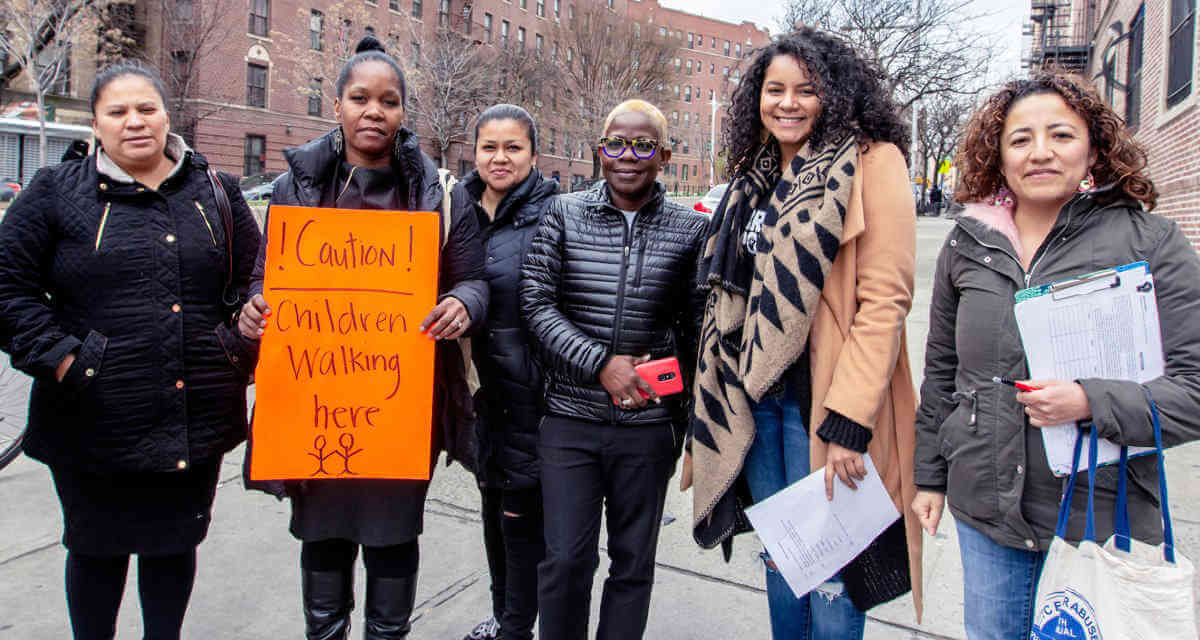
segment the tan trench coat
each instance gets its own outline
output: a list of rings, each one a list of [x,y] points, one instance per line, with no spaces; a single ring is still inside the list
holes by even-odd
[[[827,445],[814,433],[831,409],[873,431],[868,450],[894,503],[905,520],[914,603],[918,622],[922,611],[922,530],[910,509],[916,490],[913,479],[914,466],[916,393],[908,360],[904,327],[914,289],[916,219],[905,162],[897,146],[875,143],[860,151],[859,179],[855,181],[844,224],[842,243],[824,287],[810,334],[813,405],[810,419],[811,469],[825,467]],[[835,481],[835,491],[846,487]]]

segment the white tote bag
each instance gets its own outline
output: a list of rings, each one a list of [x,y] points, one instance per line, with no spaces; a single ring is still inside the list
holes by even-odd
[[[1163,545],[1153,546],[1131,539],[1126,491],[1127,447],[1121,449],[1114,534],[1102,547],[1095,542],[1094,501],[1096,455],[1098,444],[1096,429],[1091,429],[1088,474],[1089,489],[1084,538],[1077,548],[1064,540],[1084,436],[1081,430],[1076,442],[1073,466],[1061,507],[1056,535],[1050,547],[1038,585],[1031,640],[1140,640],[1159,639],[1184,640],[1197,638],[1193,593],[1193,564],[1174,549],[1174,536],[1170,517],[1158,411],[1147,389],[1157,449],[1164,538]]]

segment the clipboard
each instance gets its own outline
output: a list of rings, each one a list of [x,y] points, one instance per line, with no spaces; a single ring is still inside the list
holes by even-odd
[[[1032,379],[1047,378],[1070,380],[1085,378],[1102,378],[1128,380],[1143,383],[1163,375],[1164,365],[1160,326],[1152,273],[1147,262],[1140,261],[1094,272],[1066,280],[1021,290],[1015,294],[1014,312]],[[1050,469],[1057,477],[1070,474],[1077,429],[1073,423],[1040,429]],[[1100,465],[1116,463],[1120,456],[1120,445],[1101,439],[1097,460]],[[1155,452],[1153,447],[1129,447],[1129,456]]]

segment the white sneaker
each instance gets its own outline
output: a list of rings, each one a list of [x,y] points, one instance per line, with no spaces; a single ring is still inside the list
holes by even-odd
[[[463,640],[496,640],[499,634],[499,624],[493,616],[477,625]]]

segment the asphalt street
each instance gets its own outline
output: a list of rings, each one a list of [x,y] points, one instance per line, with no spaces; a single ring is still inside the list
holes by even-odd
[[[209,538],[199,547],[199,571],[184,631],[184,638],[273,640],[304,637],[299,588],[299,544],[287,533],[289,506],[263,494],[243,490],[241,479],[242,451],[240,447],[225,458]],[[658,640],[714,638],[769,639],[766,598],[758,545],[750,534],[737,540],[731,562],[725,563],[719,551],[701,551],[690,538],[691,497],[673,488],[669,495],[658,551],[658,567],[647,638]],[[0,473],[0,518],[0,639],[34,640],[70,637],[63,586],[64,550],[60,543],[61,515],[47,468],[23,457]],[[489,584],[478,514],[479,498],[473,478],[459,467],[439,466],[430,490],[421,545],[421,572],[412,639],[458,640],[490,612]],[[925,616],[918,626],[908,596],[870,611],[867,639],[963,638],[961,572],[953,522],[946,517],[935,537],[925,539]],[[1187,445],[1167,453],[1178,548],[1190,558],[1200,559],[1200,484],[1200,445]],[[909,355],[918,378],[922,369],[932,271],[938,249],[952,223],[946,220],[921,218],[918,227],[918,268],[916,298],[908,323]],[[131,569],[118,626],[120,639],[141,638],[135,569]],[[21,390],[0,387],[0,414],[7,420],[20,419],[27,398]],[[591,622],[594,628],[602,580],[596,579]],[[608,569],[604,558],[598,576]],[[360,627],[361,605],[354,624]]]

